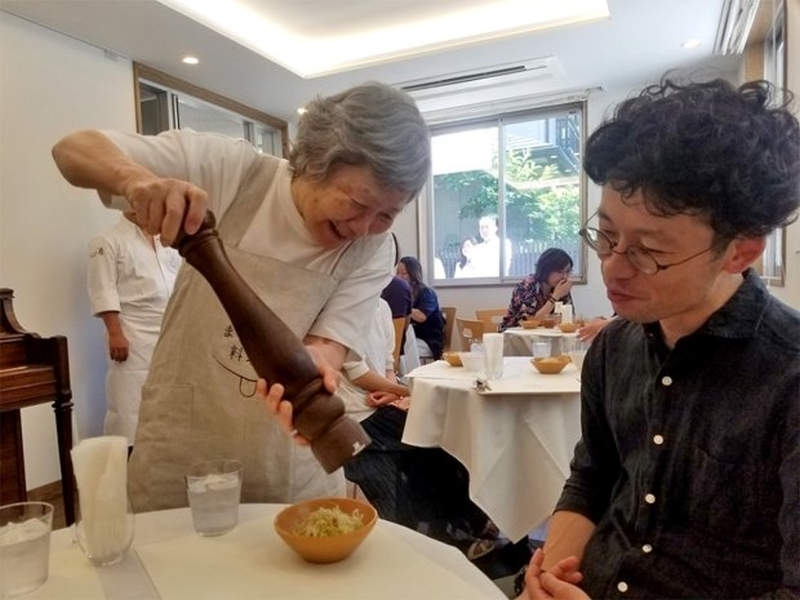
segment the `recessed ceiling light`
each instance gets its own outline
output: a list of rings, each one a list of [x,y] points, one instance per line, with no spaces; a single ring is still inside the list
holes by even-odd
[[[688,49],[693,49],[698,47],[701,45],[701,41],[697,39],[688,39],[682,43],[682,47]]]
[[[305,24],[277,9],[279,2],[257,2],[249,0],[157,0],[162,4],[187,16],[304,78],[317,77],[446,49],[569,25],[609,19],[609,0],[564,0],[557,2],[522,0],[490,0],[463,2],[441,2],[444,7],[422,11],[419,16],[393,17],[366,27],[333,26],[321,32],[312,19]],[[317,2],[322,8],[319,17],[348,17],[356,12],[341,14],[340,4],[359,6],[364,2],[335,3]]]
[[[304,107],[300,107],[297,109],[297,113],[300,115],[301,115],[307,112],[307,109]]]
[[[199,63],[199,59],[195,56],[187,55],[182,58],[182,62],[186,64],[192,65],[196,65]]]

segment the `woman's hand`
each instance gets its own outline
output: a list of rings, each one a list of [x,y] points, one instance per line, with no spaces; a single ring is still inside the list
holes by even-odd
[[[274,415],[282,429],[291,436],[298,445],[305,446],[309,445],[310,441],[295,430],[293,424],[293,407],[291,403],[283,398],[284,388],[280,383],[275,383],[270,386],[264,379],[259,378],[256,389],[257,394],[266,402],[269,410]],[[337,390],[339,378],[339,371],[335,370],[327,361],[324,351],[313,346],[305,345],[306,349],[312,357],[318,368],[322,379],[324,388],[332,394]]]
[[[161,243],[166,246],[171,245],[175,239],[182,223],[187,234],[194,234],[203,222],[208,205],[208,197],[204,190],[188,182],[177,179],[163,178],[154,175],[137,172],[136,175],[127,180],[123,186],[123,191],[135,214],[135,220],[143,229],[152,235],[160,234]]]
[[[563,279],[558,282],[553,290],[552,295],[555,299],[560,301],[568,295],[573,285],[572,281],[568,279]]]
[[[587,323],[582,327],[578,329],[577,334],[580,340],[587,342],[592,341],[597,335],[610,321],[609,319],[597,318]]]

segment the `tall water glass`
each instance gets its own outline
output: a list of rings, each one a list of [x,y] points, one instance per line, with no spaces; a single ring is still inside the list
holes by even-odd
[[[202,536],[214,536],[221,535],[233,529],[238,522],[238,512],[241,492],[242,468],[240,461],[231,459],[216,459],[197,463],[191,466],[186,476],[187,493],[195,531]]]
[[[502,378],[503,374],[503,334],[499,333],[483,333],[484,359],[484,364],[486,377],[491,380],[496,380]]]
[[[0,507],[0,598],[4,599],[16,597],[34,590],[39,587],[47,580],[49,569],[50,535],[52,528],[53,505],[42,502],[21,502]]]

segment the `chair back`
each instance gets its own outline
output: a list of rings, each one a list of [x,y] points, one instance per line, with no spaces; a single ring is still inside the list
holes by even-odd
[[[476,318],[484,323],[484,332],[497,332],[504,316],[508,310],[504,308],[497,309],[480,309],[476,310]]]
[[[479,320],[473,320],[456,318],[456,327],[460,341],[460,346],[462,350],[469,351],[472,343],[482,343],[482,338],[484,331],[484,323]]]
[[[452,334],[454,329],[455,321],[456,307],[446,307],[440,308],[444,318],[444,339],[443,346],[444,350],[451,350]]]
[[[392,319],[394,330],[394,344],[393,355],[395,370],[397,371],[401,348],[402,348],[404,334],[407,325],[409,321],[409,317],[398,317]]]

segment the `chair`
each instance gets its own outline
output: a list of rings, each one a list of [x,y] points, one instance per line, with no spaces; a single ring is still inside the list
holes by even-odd
[[[393,357],[396,372],[398,370],[400,351],[403,346],[403,335],[409,321],[409,317],[398,317],[392,319],[394,328],[394,342]]]
[[[399,358],[399,363],[397,373],[400,377],[406,375],[422,364],[419,354],[414,331],[413,324],[409,323],[405,336],[405,341],[403,347],[403,353]]]
[[[501,323],[507,311],[504,307],[499,309],[480,309],[476,310],[476,318],[484,323],[484,332],[497,332]]]
[[[452,334],[455,323],[456,307],[442,307],[441,309],[444,319],[444,335],[443,346],[444,350],[451,350]]]
[[[457,330],[461,343],[462,350],[469,351],[472,343],[482,343],[482,338],[484,331],[484,322],[479,320],[473,320],[456,318],[456,325]]]

